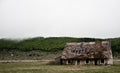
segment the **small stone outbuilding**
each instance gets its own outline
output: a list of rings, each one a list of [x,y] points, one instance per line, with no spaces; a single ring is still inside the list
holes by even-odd
[[[98,65],[102,64],[105,65],[109,65],[113,64],[113,59],[111,47],[111,43],[108,41],[102,41],[100,42],[87,42],[73,43],[75,42],[71,43],[66,43],[65,47],[60,58],[60,64],[67,64],[80,65],[91,64]]]

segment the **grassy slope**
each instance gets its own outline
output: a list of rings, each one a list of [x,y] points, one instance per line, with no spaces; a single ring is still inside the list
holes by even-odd
[[[18,42],[18,41],[6,39],[0,39],[0,49],[17,49],[26,51],[27,49],[27,51],[31,50],[35,50],[50,51],[55,51],[62,50],[67,42],[74,42],[89,41],[94,41],[99,40],[101,39],[87,38],[79,38],[65,37],[48,37],[50,38],[36,37],[38,38],[33,38],[25,39],[21,41]]]
[[[111,66],[93,66],[89,65],[83,66],[66,65],[46,65],[45,63],[39,62],[35,62],[31,63],[0,63],[0,73],[120,73],[120,64],[118,64]]]
[[[46,52],[52,52],[59,51],[63,50],[64,47],[67,42],[81,42],[85,41],[83,42],[95,41],[99,41],[103,40],[103,39],[87,38],[80,38],[64,37],[53,37],[45,38],[41,37],[37,37],[35,38],[31,38],[25,39],[21,41],[12,40],[6,39],[0,39],[0,50],[7,49],[9,50],[7,51],[16,49],[18,50],[27,51],[36,50],[40,50]],[[112,39],[104,39],[105,40],[111,40],[112,45],[112,49],[114,56],[119,55],[120,51],[120,38],[116,38]]]

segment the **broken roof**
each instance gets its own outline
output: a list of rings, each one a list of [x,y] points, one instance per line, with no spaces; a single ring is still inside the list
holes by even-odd
[[[61,58],[64,59],[77,59],[75,58],[81,59],[92,58],[90,59],[95,58],[106,58],[106,59],[111,57],[112,53],[111,51],[110,42],[108,41],[102,41],[100,42],[84,42],[76,43],[74,42],[70,43],[66,43],[64,50],[63,50]]]

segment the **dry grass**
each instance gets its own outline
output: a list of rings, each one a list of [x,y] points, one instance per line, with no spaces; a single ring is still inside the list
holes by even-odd
[[[111,66],[93,66],[89,65],[83,66],[67,65],[47,65],[46,62],[39,62],[27,63],[23,63],[19,62],[21,63],[0,63],[0,73],[120,73],[120,64],[118,64]]]

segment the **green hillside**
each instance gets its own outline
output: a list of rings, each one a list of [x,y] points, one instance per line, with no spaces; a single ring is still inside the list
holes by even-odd
[[[120,38],[108,39],[102,39],[88,38],[79,38],[65,37],[50,37],[46,38],[42,37],[38,37],[34,38],[30,38],[19,41],[15,40],[7,39],[0,39],[0,50],[6,49],[11,50],[16,49],[24,51],[37,50],[39,50],[49,52],[47,51],[51,52],[63,50],[64,47],[66,42],[81,42],[85,41],[83,42],[96,41],[107,40],[111,40],[113,53],[115,54],[119,54],[120,52]]]

